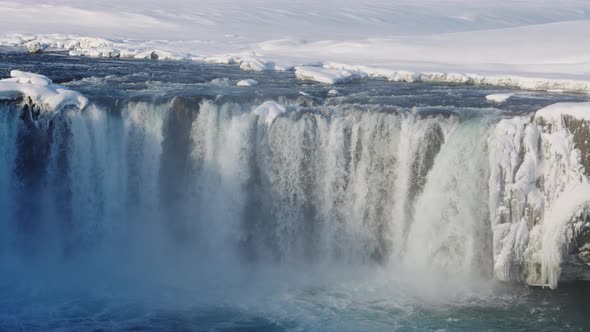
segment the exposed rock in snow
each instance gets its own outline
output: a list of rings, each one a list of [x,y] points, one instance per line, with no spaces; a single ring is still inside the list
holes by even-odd
[[[499,94],[491,94],[486,96],[486,100],[498,103],[502,103],[506,101],[511,97],[514,96],[514,93],[503,93]]]
[[[82,110],[87,105],[88,99],[78,92],[74,91],[53,83],[50,79],[42,75],[15,70],[11,70],[11,78],[0,80],[0,99],[6,99],[29,98],[34,103],[44,107],[50,111],[57,111],[66,106],[74,106]]]
[[[258,85],[258,81],[257,81],[253,79],[244,79],[246,80],[242,80],[237,83],[237,86],[253,86]]]

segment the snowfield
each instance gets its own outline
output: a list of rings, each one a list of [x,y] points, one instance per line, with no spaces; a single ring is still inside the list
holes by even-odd
[[[552,1],[546,0],[510,0],[497,3],[481,0],[404,0],[332,1],[204,0],[196,1],[170,0],[163,7],[161,1],[122,0],[118,1],[23,0],[16,2],[0,1],[0,46],[17,47],[23,51],[38,52],[49,49],[69,50],[72,56],[178,59],[239,64],[246,70],[296,70],[299,77],[330,84],[366,76],[381,77],[397,81],[427,81],[490,84],[537,90],[556,90],[590,92],[590,44],[587,39],[590,28],[590,2],[579,0]]]

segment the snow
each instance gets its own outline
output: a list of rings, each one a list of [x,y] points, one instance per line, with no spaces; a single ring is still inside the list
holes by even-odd
[[[271,125],[275,118],[282,114],[286,112],[286,107],[274,101],[268,101],[254,109],[253,113],[259,116],[260,120],[265,122],[269,126]]]
[[[257,81],[253,79],[244,79],[246,80],[242,80],[237,83],[237,86],[245,86],[245,87],[249,86],[253,86],[258,85],[258,81]]]
[[[42,75],[26,72],[18,70],[12,70],[10,73],[11,76],[16,83],[25,84],[30,84],[47,86],[53,82],[50,79]]]
[[[88,103],[87,98],[77,92],[53,83],[50,79],[42,75],[12,69],[10,78],[0,80],[0,99],[16,99],[22,97],[29,97],[33,103],[46,107],[49,111],[56,111],[67,106],[74,106],[82,110]]]
[[[296,77],[303,80],[308,80],[315,81],[320,83],[329,84],[334,84],[341,83],[357,79],[366,76],[366,75],[359,71],[331,69],[318,67],[301,66],[295,68]]]
[[[506,101],[511,97],[514,96],[514,93],[503,93],[499,94],[491,94],[486,96],[486,100],[498,103],[502,103]]]
[[[396,81],[415,81],[489,84],[535,90],[554,90],[590,92],[590,45],[587,41],[587,33],[590,29],[590,2],[581,0],[548,1],[544,0],[511,0],[494,3],[483,0],[400,0],[390,1],[382,0],[323,2],[304,0],[295,2],[284,0],[203,0],[199,1],[171,0],[164,3],[154,0],[87,1],[63,0],[23,0],[18,2],[1,2],[0,46],[11,46],[34,52],[56,49],[68,50],[72,56],[112,57],[187,60],[239,64],[243,70],[291,70],[298,68],[299,77],[331,84],[367,76],[383,78]]]
[[[586,120],[590,122],[590,102],[583,102],[581,103],[557,103],[546,107],[536,112],[537,115],[547,120],[560,121],[562,115],[569,115],[577,118]]]

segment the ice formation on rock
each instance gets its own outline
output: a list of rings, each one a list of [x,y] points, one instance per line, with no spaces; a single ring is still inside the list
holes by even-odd
[[[570,253],[585,244],[578,241],[590,231],[590,225],[588,217],[590,198],[589,184],[590,164],[588,156],[590,128],[590,103],[564,103],[553,105],[538,111],[533,115],[501,120],[495,127],[494,132],[489,141],[491,175],[489,180],[490,200],[490,210],[494,240],[494,275],[501,280],[517,280],[533,285],[546,285],[555,289],[560,278],[561,270]]]
[[[48,78],[42,75],[20,71],[21,70],[11,70],[11,78],[0,80],[0,99],[9,99],[24,98],[40,106],[45,106],[49,111],[58,110],[67,106],[74,106],[82,110],[87,105],[88,101],[86,97],[79,93],[54,83]]]

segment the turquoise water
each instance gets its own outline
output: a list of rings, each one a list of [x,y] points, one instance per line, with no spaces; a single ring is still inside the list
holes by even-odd
[[[198,277],[193,290],[184,290],[147,287],[135,290],[142,294],[129,294],[133,281],[124,290],[106,282],[93,284],[94,290],[77,291],[70,289],[38,289],[21,293],[13,289],[2,288],[3,297],[0,303],[0,326],[1,330],[42,331],[48,330],[87,331],[101,330],[150,331],[166,330],[181,331],[426,331],[474,331],[530,330],[539,331],[580,331],[590,329],[586,304],[590,290],[586,284],[570,285],[554,291],[488,283],[475,290],[456,289],[454,295],[444,291],[430,290],[421,295],[424,290],[392,281],[388,282],[362,279],[335,281],[320,285],[301,285],[300,281],[290,282],[285,279],[276,285],[244,284],[238,289],[221,285],[214,291],[203,286],[200,290]],[[324,276],[334,272],[325,271]]]

